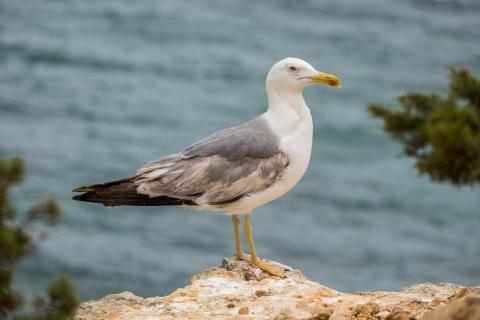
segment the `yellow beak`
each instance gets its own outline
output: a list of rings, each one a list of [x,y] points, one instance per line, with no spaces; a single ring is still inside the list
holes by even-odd
[[[329,74],[321,72],[320,71],[317,75],[309,77],[313,81],[318,83],[322,83],[330,86],[335,87],[341,88],[342,86],[340,79],[334,75]]]

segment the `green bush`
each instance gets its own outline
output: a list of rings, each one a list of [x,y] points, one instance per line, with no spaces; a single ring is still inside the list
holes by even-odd
[[[33,221],[41,221],[54,225],[61,214],[60,208],[54,199],[47,199],[40,202],[27,212],[20,221],[17,217],[17,211],[9,197],[9,188],[21,182],[24,174],[24,166],[22,160],[18,158],[14,158],[8,161],[0,157],[0,319],[37,320],[61,320],[70,319],[78,303],[78,299],[75,294],[71,283],[66,275],[61,275],[51,284],[46,295],[37,295],[33,300],[30,308],[22,308],[25,304],[24,298],[12,288],[12,284],[15,268],[20,260],[35,252],[36,245],[35,239],[27,230]]]
[[[452,68],[450,73],[449,95],[444,97],[436,94],[411,93],[398,97],[399,108],[389,108],[380,104],[369,104],[368,109],[373,116],[383,119],[385,131],[404,144],[404,151],[406,155],[416,159],[416,166],[420,174],[427,174],[433,181],[444,182],[449,182],[455,185],[472,185],[480,182],[480,81],[467,70]]]

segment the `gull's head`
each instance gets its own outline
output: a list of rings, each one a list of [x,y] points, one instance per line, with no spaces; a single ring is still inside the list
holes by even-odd
[[[273,88],[281,90],[289,90],[300,91],[309,86],[318,83],[334,87],[341,87],[341,82],[336,76],[318,71],[308,63],[306,61],[296,58],[286,58],[276,63],[270,70],[266,80],[267,88]]]

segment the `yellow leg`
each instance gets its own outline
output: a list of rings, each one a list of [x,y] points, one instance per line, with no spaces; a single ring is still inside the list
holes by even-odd
[[[257,255],[253,237],[253,230],[250,221],[250,215],[246,215],[244,219],[244,230],[250,250],[251,256],[251,263],[261,269],[275,276],[278,276],[284,278],[285,274],[283,270],[260,259]]]
[[[250,256],[246,254],[242,251],[242,247],[241,240],[239,224],[240,226],[240,220],[237,215],[232,215],[232,222],[235,239],[236,253],[237,260],[238,259],[249,261],[250,260]]]

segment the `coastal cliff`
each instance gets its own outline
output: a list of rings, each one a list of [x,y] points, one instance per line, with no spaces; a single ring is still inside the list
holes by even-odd
[[[296,319],[327,320],[350,319],[373,320],[408,320],[413,319],[436,320],[480,320],[480,287],[464,287],[448,283],[436,284],[428,283],[415,285],[398,292],[369,292],[343,293],[309,280],[299,271],[278,263],[272,262],[286,271],[287,277],[283,279],[272,277],[244,261],[240,261],[233,258],[225,258],[220,266],[208,269],[194,276],[186,287],[178,289],[164,297],[142,298],[128,292],[109,295],[97,301],[89,301],[82,304],[75,315],[74,320],[128,320],[177,319],[266,319],[285,320]]]

